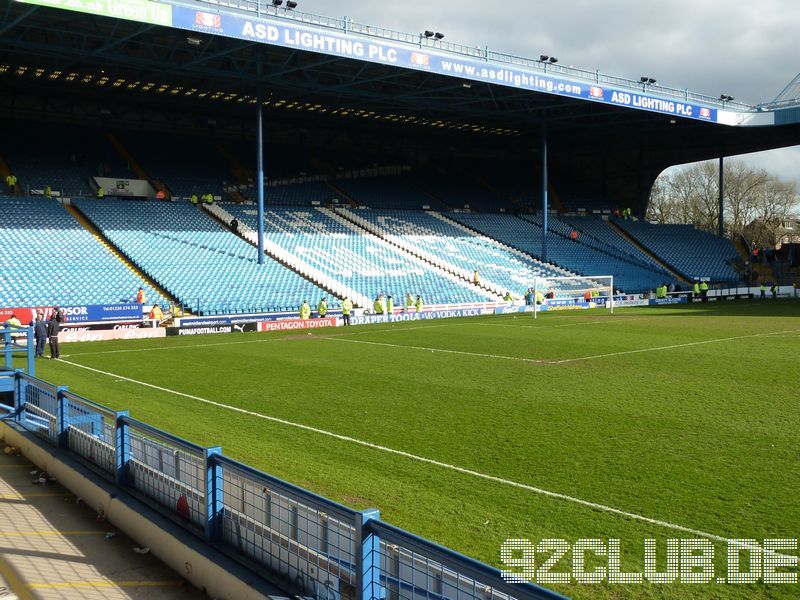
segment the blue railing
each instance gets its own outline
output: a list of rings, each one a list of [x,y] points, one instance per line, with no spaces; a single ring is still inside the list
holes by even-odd
[[[529,600],[563,598],[558,594],[534,585],[506,583],[496,569],[381,521],[378,510],[357,511],[224,456],[220,447],[201,447],[130,417],[127,411],[115,411],[17,370],[15,374],[14,406],[5,408],[20,425],[67,452],[107,479],[286,591],[299,596],[328,600]]]
[[[35,375],[35,370],[34,329],[32,325],[28,326],[18,326],[12,325],[6,321],[0,325],[0,339],[2,339],[4,362],[4,367],[0,367],[0,370],[13,370],[13,358],[15,354],[26,354],[26,372],[31,375]]]

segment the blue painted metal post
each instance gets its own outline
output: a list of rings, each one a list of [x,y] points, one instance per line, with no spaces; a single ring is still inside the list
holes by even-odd
[[[10,330],[10,326],[7,321],[4,323],[3,336],[4,345],[5,353],[5,367],[9,370],[13,368],[11,337]]]
[[[25,404],[26,400],[26,383],[22,376],[21,378],[22,370],[15,370],[14,405],[15,410]]]
[[[69,419],[67,407],[68,405],[68,401],[64,396],[64,392],[68,391],[67,386],[60,386],[56,388],[57,412],[57,421],[56,425],[58,434],[58,446],[61,448],[68,448],[68,435]]]
[[[258,264],[263,265],[265,260],[264,251],[264,178],[263,155],[263,93],[261,81],[262,69],[260,55],[259,55],[257,72],[258,76],[257,99],[257,170],[258,226]]]
[[[356,526],[357,537],[356,552],[357,600],[381,600],[386,595],[381,591],[380,578],[380,538],[369,530],[367,525],[370,520],[377,520],[381,517],[378,509],[368,509],[358,513],[356,517],[357,521]]]
[[[205,541],[210,543],[218,539],[219,535],[219,518],[223,510],[223,467],[215,460],[215,456],[221,456],[223,452],[221,447],[211,447],[205,449],[205,467],[206,471],[205,484],[205,494],[207,511],[204,531]]]
[[[29,325],[27,335],[27,371],[30,376],[35,376],[35,353],[34,330],[33,325]]]
[[[546,112],[543,114],[541,147],[542,153],[542,183],[543,229],[541,257],[543,261],[547,261],[548,214],[548,152],[547,129],[547,117]]]
[[[720,155],[719,162],[719,186],[718,209],[719,214],[718,217],[718,235],[720,238],[724,238],[724,157]]]
[[[129,411],[120,411],[115,413],[116,435],[116,484],[123,488],[127,483],[127,467],[131,457],[131,450],[129,432],[128,426],[124,422],[129,415]]]

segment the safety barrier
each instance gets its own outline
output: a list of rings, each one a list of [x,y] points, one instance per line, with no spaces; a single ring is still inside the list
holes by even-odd
[[[19,371],[15,372],[14,406],[0,405],[0,411],[53,446],[59,447],[117,486],[150,505],[214,547],[247,566],[291,594],[327,600],[522,600],[555,599],[563,596],[532,584],[508,584],[496,569],[381,521],[378,510],[356,511],[224,456],[220,447],[201,447],[130,417],[127,411],[115,411]]]

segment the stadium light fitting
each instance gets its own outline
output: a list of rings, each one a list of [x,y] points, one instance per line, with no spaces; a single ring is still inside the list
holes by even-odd
[[[719,99],[724,102],[727,102],[735,100],[733,99],[735,98],[729,95],[723,94],[721,94]]]
[[[200,46],[202,42],[202,40],[198,38],[190,36],[186,38],[186,42],[190,45],[195,46]]]
[[[277,7],[281,6],[283,4],[283,0],[272,0],[272,4]]]
[[[425,30],[423,34],[426,38],[431,38],[435,35],[433,31],[427,30]]]
[[[650,77],[642,76],[640,78],[640,83],[647,83]]]
[[[444,34],[440,32],[436,32],[434,36],[436,40],[441,40],[445,38]]]
[[[296,1],[292,0],[287,0],[286,4],[286,8],[289,9],[295,9],[297,6],[298,5]]]
[[[542,54],[539,58],[540,62],[547,62],[549,59],[550,57],[551,56]]]
[[[648,83],[651,84],[656,84],[657,82],[657,80],[653,78],[648,78]]]
[[[550,56],[552,57],[549,57],[548,61],[550,64],[554,64],[558,62],[558,60],[556,57]]]

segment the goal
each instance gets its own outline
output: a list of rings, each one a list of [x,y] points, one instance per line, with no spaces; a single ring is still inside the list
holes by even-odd
[[[543,307],[547,310],[559,309],[563,310],[573,308],[607,308],[613,315],[614,305],[614,299],[613,276],[572,276],[568,277],[537,277],[534,282],[533,289],[533,296],[536,300],[534,304],[534,318],[538,318],[538,314]]]

